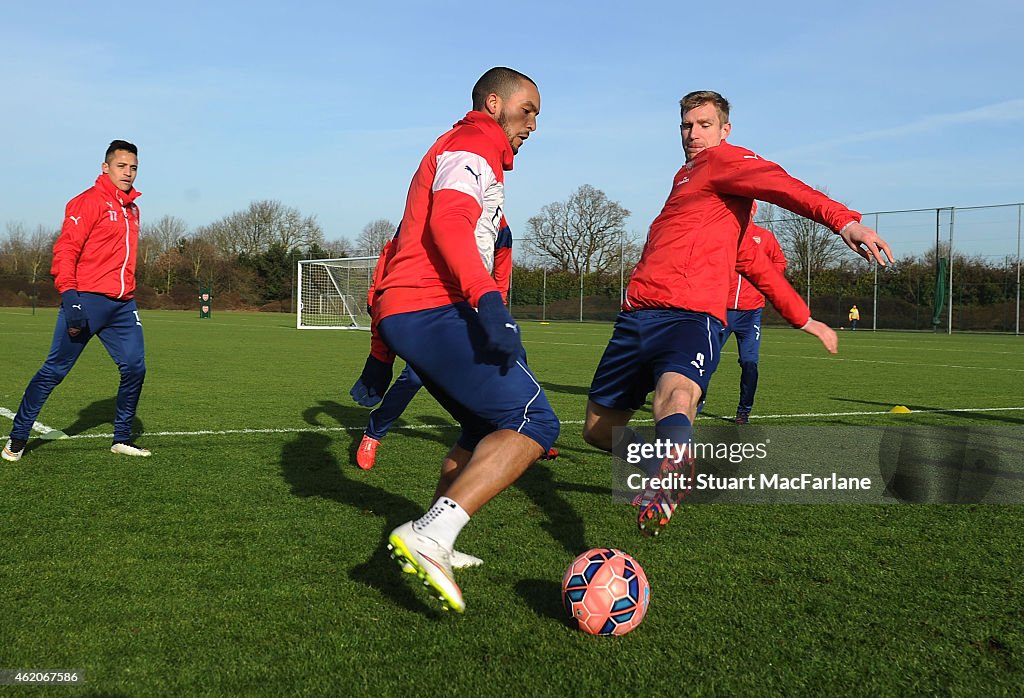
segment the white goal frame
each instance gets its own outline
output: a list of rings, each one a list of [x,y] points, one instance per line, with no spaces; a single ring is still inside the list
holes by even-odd
[[[370,318],[366,310],[368,289],[372,283],[378,257],[352,257],[346,258],[299,260],[297,274],[297,313],[296,328],[301,329],[370,329]]]

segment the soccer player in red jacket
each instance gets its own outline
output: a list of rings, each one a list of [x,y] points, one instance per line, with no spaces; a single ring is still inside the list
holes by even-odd
[[[138,171],[138,152],[135,144],[116,139],[109,146],[94,186],[74,198],[67,204],[61,232],[54,246],[51,273],[62,300],[50,350],[44,364],[29,382],[14,420],[10,437],[1,454],[7,461],[16,461],[22,457],[33,424],[50,394],[69,372],[91,338],[97,336],[120,370],[120,383],[117,395],[112,453],[134,456],[151,456],[150,451],[132,442],[132,427],[146,371],[142,326],[134,299],[136,252],[139,233],[139,209],[135,202],[140,193],[132,187]]]
[[[612,431],[624,427],[652,390],[656,440],[681,448],[682,458],[665,459],[658,467],[658,474],[676,473],[693,477],[694,465],[689,445],[693,418],[719,360],[731,274],[737,270],[753,281],[792,325],[817,337],[832,354],[837,350],[836,332],[810,317],[809,310],[781,273],[745,239],[754,200],[764,200],[830,227],[857,253],[884,264],[883,253],[891,260],[889,247],[875,232],[860,223],[860,215],[787,174],[782,168],[752,152],[724,142],[731,130],[728,101],[714,91],[688,93],[681,101],[681,133],[686,162],[673,179],[673,185],[663,209],[651,225],[641,258],[634,270],[612,336],[592,380],[584,429],[585,441],[604,450],[630,449],[639,437],[628,430]],[[657,490],[643,499],[637,524],[644,535],[657,535],[667,524],[687,489]]]
[[[356,461],[359,468],[366,470],[374,468],[378,446],[423,385],[415,371],[407,364],[398,377],[388,388],[378,406],[370,413],[368,423],[356,453]],[[502,294],[503,301],[507,304],[511,276],[512,258],[512,232],[502,216],[494,250],[493,277]],[[376,285],[390,255],[393,240],[388,242],[379,257],[373,281],[368,291],[367,307],[371,308],[376,290]],[[454,549],[452,559],[454,569],[482,565],[480,559]],[[552,448],[541,459],[548,460],[556,458],[558,454],[557,450]]]
[[[403,567],[410,567],[439,595],[445,607],[461,613],[466,608],[462,593],[454,579],[451,558],[457,536],[473,514],[513,482],[554,444],[560,425],[541,387],[528,367],[517,324],[509,314],[493,274],[494,249],[504,208],[504,172],[512,169],[515,155],[536,127],[541,101],[537,85],[522,73],[502,67],[487,70],[472,89],[472,110],[428,149],[410,185],[399,234],[378,282],[372,304],[371,355],[350,394],[359,404],[374,405],[388,385],[395,353],[411,365],[433,397],[461,424],[460,436],[443,461],[435,502],[422,517],[397,527],[389,534],[389,547]]]
[[[734,272],[728,298],[727,321],[722,340],[723,346],[731,334],[736,336],[738,348],[738,362],[741,368],[739,400],[734,421],[738,424],[747,424],[753,407],[758,380],[758,368],[763,309],[765,305],[765,297],[755,285],[738,272]],[[781,273],[786,269],[787,261],[777,239],[771,231],[751,223],[745,234]]]

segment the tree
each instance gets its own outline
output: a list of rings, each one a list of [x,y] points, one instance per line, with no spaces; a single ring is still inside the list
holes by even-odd
[[[524,241],[525,248],[543,263],[549,261],[558,269],[576,274],[617,270],[621,254],[627,241],[624,223],[631,213],[617,202],[610,201],[604,192],[586,183],[572,193],[567,201],[545,205],[539,214],[527,220],[528,237]]]
[[[395,234],[397,225],[386,219],[378,219],[366,224],[356,240],[356,251],[365,256],[374,256],[378,255]]]
[[[761,203],[755,215],[755,222],[774,233],[778,239],[789,264],[789,272],[802,281],[833,266],[843,258],[846,247],[841,238],[828,228],[814,221],[796,215],[770,204]],[[827,189],[818,187],[819,191],[828,194]]]
[[[191,278],[198,286],[207,283],[212,283],[210,268],[217,255],[216,249],[210,242],[199,236],[193,236],[189,238],[180,239],[177,245],[181,261],[187,263]]]
[[[29,236],[25,254],[25,266],[29,273],[30,281],[34,286],[41,275],[49,270],[52,260],[52,249],[60,231],[51,230],[41,225],[37,225],[35,231]]]
[[[44,271],[48,271],[52,258],[52,247],[59,233],[38,224],[30,234],[22,222],[11,223],[6,225],[7,238],[0,246],[0,257],[3,261],[2,268],[10,274],[27,278],[34,285]]]
[[[234,258],[242,256],[253,257],[267,251],[273,245],[278,245],[289,251],[302,248],[308,248],[315,244],[322,245],[324,241],[323,232],[315,216],[303,217],[297,209],[284,206],[278,201],[255,201],[245,210],[235,212],[213,223],[203,227],[198,231],[201,237],[213,243],[221,254]]]
[[[255,273],[259,280],[260,293],[262,302],[277,301],[289,298],[292,291],[292,273],[300,256],[296,250],[287,251],[281,243],[272,243],[266,251],[252,256],[244,255],[239,258],[240,264],[250,269]]]
[[[160,275],[164,294],[169,294],[174,283],[176,271],[183,263],[183,259],[180,251],[175,245],[163,251],[163,252],[152,265],[153,270]]]
[[[155,269],[157,262],[166,251],[179,243],[189,233],[186,223],[179,218],[169,215],[165,215],[153,223],[144,223],[140,228],[137,259],[137,273],[140,279],[148,281],[151,270]]]
[[[7,222],[6,229],[7,236],[0,248],[1,259],[3,263],[3,270],[7,273],[18,276],[23,270],[23,260],[27,244],[25,226],[20,222]]]

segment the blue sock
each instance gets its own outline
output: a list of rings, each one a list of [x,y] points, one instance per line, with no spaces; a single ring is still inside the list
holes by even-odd
[[[679,413],[675,413],[662,418],[657,421],[655,430],[656,438],[659,442],[669,442],[674,445],[682,445],[689,444],[692,439],[692,425],[689,419],[685,414]]]

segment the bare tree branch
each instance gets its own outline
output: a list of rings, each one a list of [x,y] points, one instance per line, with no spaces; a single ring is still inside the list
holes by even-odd
[[[397,225],[386,219],[378,219],[366,224],[356,240],[356,252],[363,256],[373,256],[378,255],[386,244],[395,234]]]
[[[586,183],[575,191],[567,201],[551,203],[543,207],[541,213],[527,220],[528,235],[524,242],[526,250],[544,262],[550,261],[558,269],[575,273],[606,272],[616,267],[628,241],[624,223],[631,213],[617,202],[610,201],[604,192]]]

